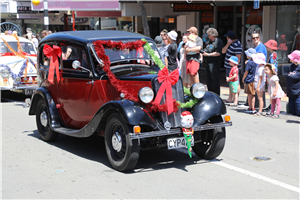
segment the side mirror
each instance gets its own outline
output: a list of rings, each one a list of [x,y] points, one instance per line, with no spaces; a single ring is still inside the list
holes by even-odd
[[[80,61],[76,60],[74,62],[73,60],[72,67],[75,69],[81,68],[81,64]]]

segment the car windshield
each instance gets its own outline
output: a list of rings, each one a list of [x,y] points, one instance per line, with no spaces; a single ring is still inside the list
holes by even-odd
[[[111,63],[118,62],[124,60],[151,60],[150,56],[146,53],[145,49],[143,47],[137,50],[135,50],[129,51],[128,49],[122,50],[109,49],[105,49],[105,53],[109,58]],[[160,54],[159,54],[156,46],[153,42],[149,41],[148,42],[150,46],[151,46],[154,51],[156,56],[160,58],[161,58]],[[135,40],[122,40],[123,43],[132,42]],[[121,41],[119,40],[112,40],[116,42]]]
[[[27,42],[20,42],[21,50],[23,52],[30,54],[36,54],[35,50],[32,44]],[[12,53],[8,47],[6,46],[4,42],[0,42],[0,53],[8,53],[8,52]],[[8,42],[8,45],[9,43],[10,47],[12,47],[14,51],[18,52],[18,46],[17,42]]]

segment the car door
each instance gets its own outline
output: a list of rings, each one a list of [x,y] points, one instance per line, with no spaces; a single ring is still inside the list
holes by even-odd
[[[92,71],[91,63],[87,54],[87,49],[83,47],[71,45],[61,44],[62,54],[62,61],[60,69],[62,76],[62,80],[57,84],[58,98],[59,103],[58,108],[61,117],[64,123],[69,127],[79,129],[85,126],[92,119],[96,112],[100,107],[101,103],[97,89],[94,83],[94,79]],[[76,69],[73,68],[72,65],[74,61],[79,61],[81,67]]]

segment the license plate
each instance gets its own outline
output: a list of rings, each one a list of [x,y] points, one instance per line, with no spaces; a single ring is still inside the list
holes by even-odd
[[[167,139],[167,142],[168,150],[179,148],[187,148],[186,143],[185,137],[179,137],[177,138],[171,138]],[[191,145],[194,146],[194,139],[192,135]]]

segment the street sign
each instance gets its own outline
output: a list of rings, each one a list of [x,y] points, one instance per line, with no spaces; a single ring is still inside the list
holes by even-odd
[[[254,7],[252,8],[257,9],[259,9],[260,5],[260,4],[259,0],[254,0]]]

